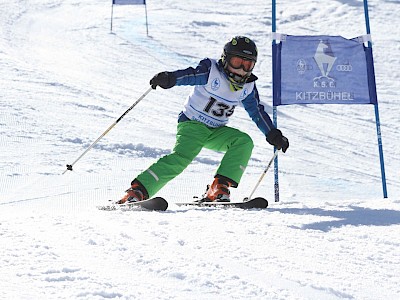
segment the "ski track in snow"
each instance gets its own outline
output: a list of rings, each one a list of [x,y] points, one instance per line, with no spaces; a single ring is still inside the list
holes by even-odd
[[[149,37],[145,31],[143,6],[114,6],[114,33],[110,33],[110,1],[40,0],[19,0],[0,4],[0,107],[0,188],[0,277],[3,299],[79,299],[400,299],[399,277],[400,183],[399,69],[400,53],[398,12],[400,3],[395,0],[369,1],[377,87],[389,199],[382,199],[382,192],[374,113],[372,106],[311,105],[279,107],[278,125],[289,138],[291,145],[287,153],[279,156],[281,203],[273,203],[273,177],[271,169],[256,192],[270,200],[270,208],[265,211],[254,210],[199,208],[178,208],[173,202],[185,201],[203,193],[223,155],[205,149],[184,172],[158,194],[171,202],[168,211],[162,213],[138,211],[122,212],[105,212],[96,210],[95,206],[120,197],[136,174],[160,157],[170,152],[174,143],[177,116],[190,89],[186,87],[152,91],[74,167],[74,171],[61,175],[67,163],[71,163],[147,89],[149,80],[156,72],[192,66],[205,57],[218,57],[226,40],[235,35],[248,35],[256,41],[261,54],[255,70],[259,92],[268,112],[272,115],[271,98],[271,5],[262,1],[247,3],[232,1],[152,1],[148,3]],[[277,3],[278,32],[292,34],[331,34],[351,38],[365,33],[362,0],[333,0],[322,4],[316,0],[284,1]],[[232,198],[239,199],[248,196],[272,155],[272,150],[243,109],[237,109],[230,125],[249,132],[256,145],[245,175],[238,189],[232,190]]]

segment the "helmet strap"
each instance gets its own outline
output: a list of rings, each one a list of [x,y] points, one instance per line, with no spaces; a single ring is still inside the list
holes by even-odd
[[[234,92],[238,91],[242,89],[243,89],[243,85],[239,85],[230,81],[230,90]]]

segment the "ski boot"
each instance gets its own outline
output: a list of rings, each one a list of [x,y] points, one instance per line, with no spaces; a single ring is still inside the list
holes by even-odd
[[[204,202],[214,202],[212,201],[221,202],[230,202],[230,194],[229,189],[232,185],[233,184],[224,178],[222,178],[216,177],[213,182],[212,184],[207,186],[207,190],[205,196],[202,200],[199,201]]]
[[[126,194],[116,203],[119,204],[128,204],[134,202],[141,201],[145,200],[149,198],[146,190],[142,184],[139,181],[135,180],[131,183],[131,187],[127,190],[126,189]]]

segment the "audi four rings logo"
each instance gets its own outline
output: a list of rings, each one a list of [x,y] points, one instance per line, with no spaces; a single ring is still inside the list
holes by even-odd
[[[352,70],[352,65],[348,64],[344,64],[340,65],[337,65],[336,70],[340,72],[351,72]]]

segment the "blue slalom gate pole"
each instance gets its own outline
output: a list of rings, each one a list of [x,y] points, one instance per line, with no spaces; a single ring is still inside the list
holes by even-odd
[[[274,161],[274,194],[275,202],[279,202],[279,178],[278,171],[279,173],[278,160],[278,156],[275,156]],[[274,37],[273,36],[272,49],[272,68],[273,88],[272,86],[273,92],[273,98],[275,95],[275,88],[276,90],[275,84],[276,80],[274,80],[276,73],[276,60],[275,62],[276,54],[276,41]],[[272,34],[276,33],[276,1],[272,0]],[[276,128],[277,126],[277,107],[273,105],[273,122],[275,126]],[[274,153],[276,153],[276,148],[274,148]]]
[[[147,8],[147,4],[145,0],[144,2],[145,6],[145,10],[146,26],[146,32],[147,36],[149,36],[148,25],[148,19]]]
[[[378,103],[377,101],[375,105],[374,103],[377,134],[380,161],[381,171],[381,177],[382,181],[383,193],[384,198],[388,198],[387,192],[386,179],[384,163],[383,149],[382,144],[382,139],[380,125],[379,111],[378,107]],[[364,11],[365,17],[366,31],[369,36],[370,33],[369,13],[368,8],[368,1],[364,0]],[[369,40],[368,43],[368,47],[371,48],[371,52],[372,54],[372,44]],[[375,79],[374,70],[372,69],[374,79],[373,82],[375,87]],[[372,67],[373,69],[373,60],[372,62]],[[372,55],[371,54],[371,59],[372,59]]]

